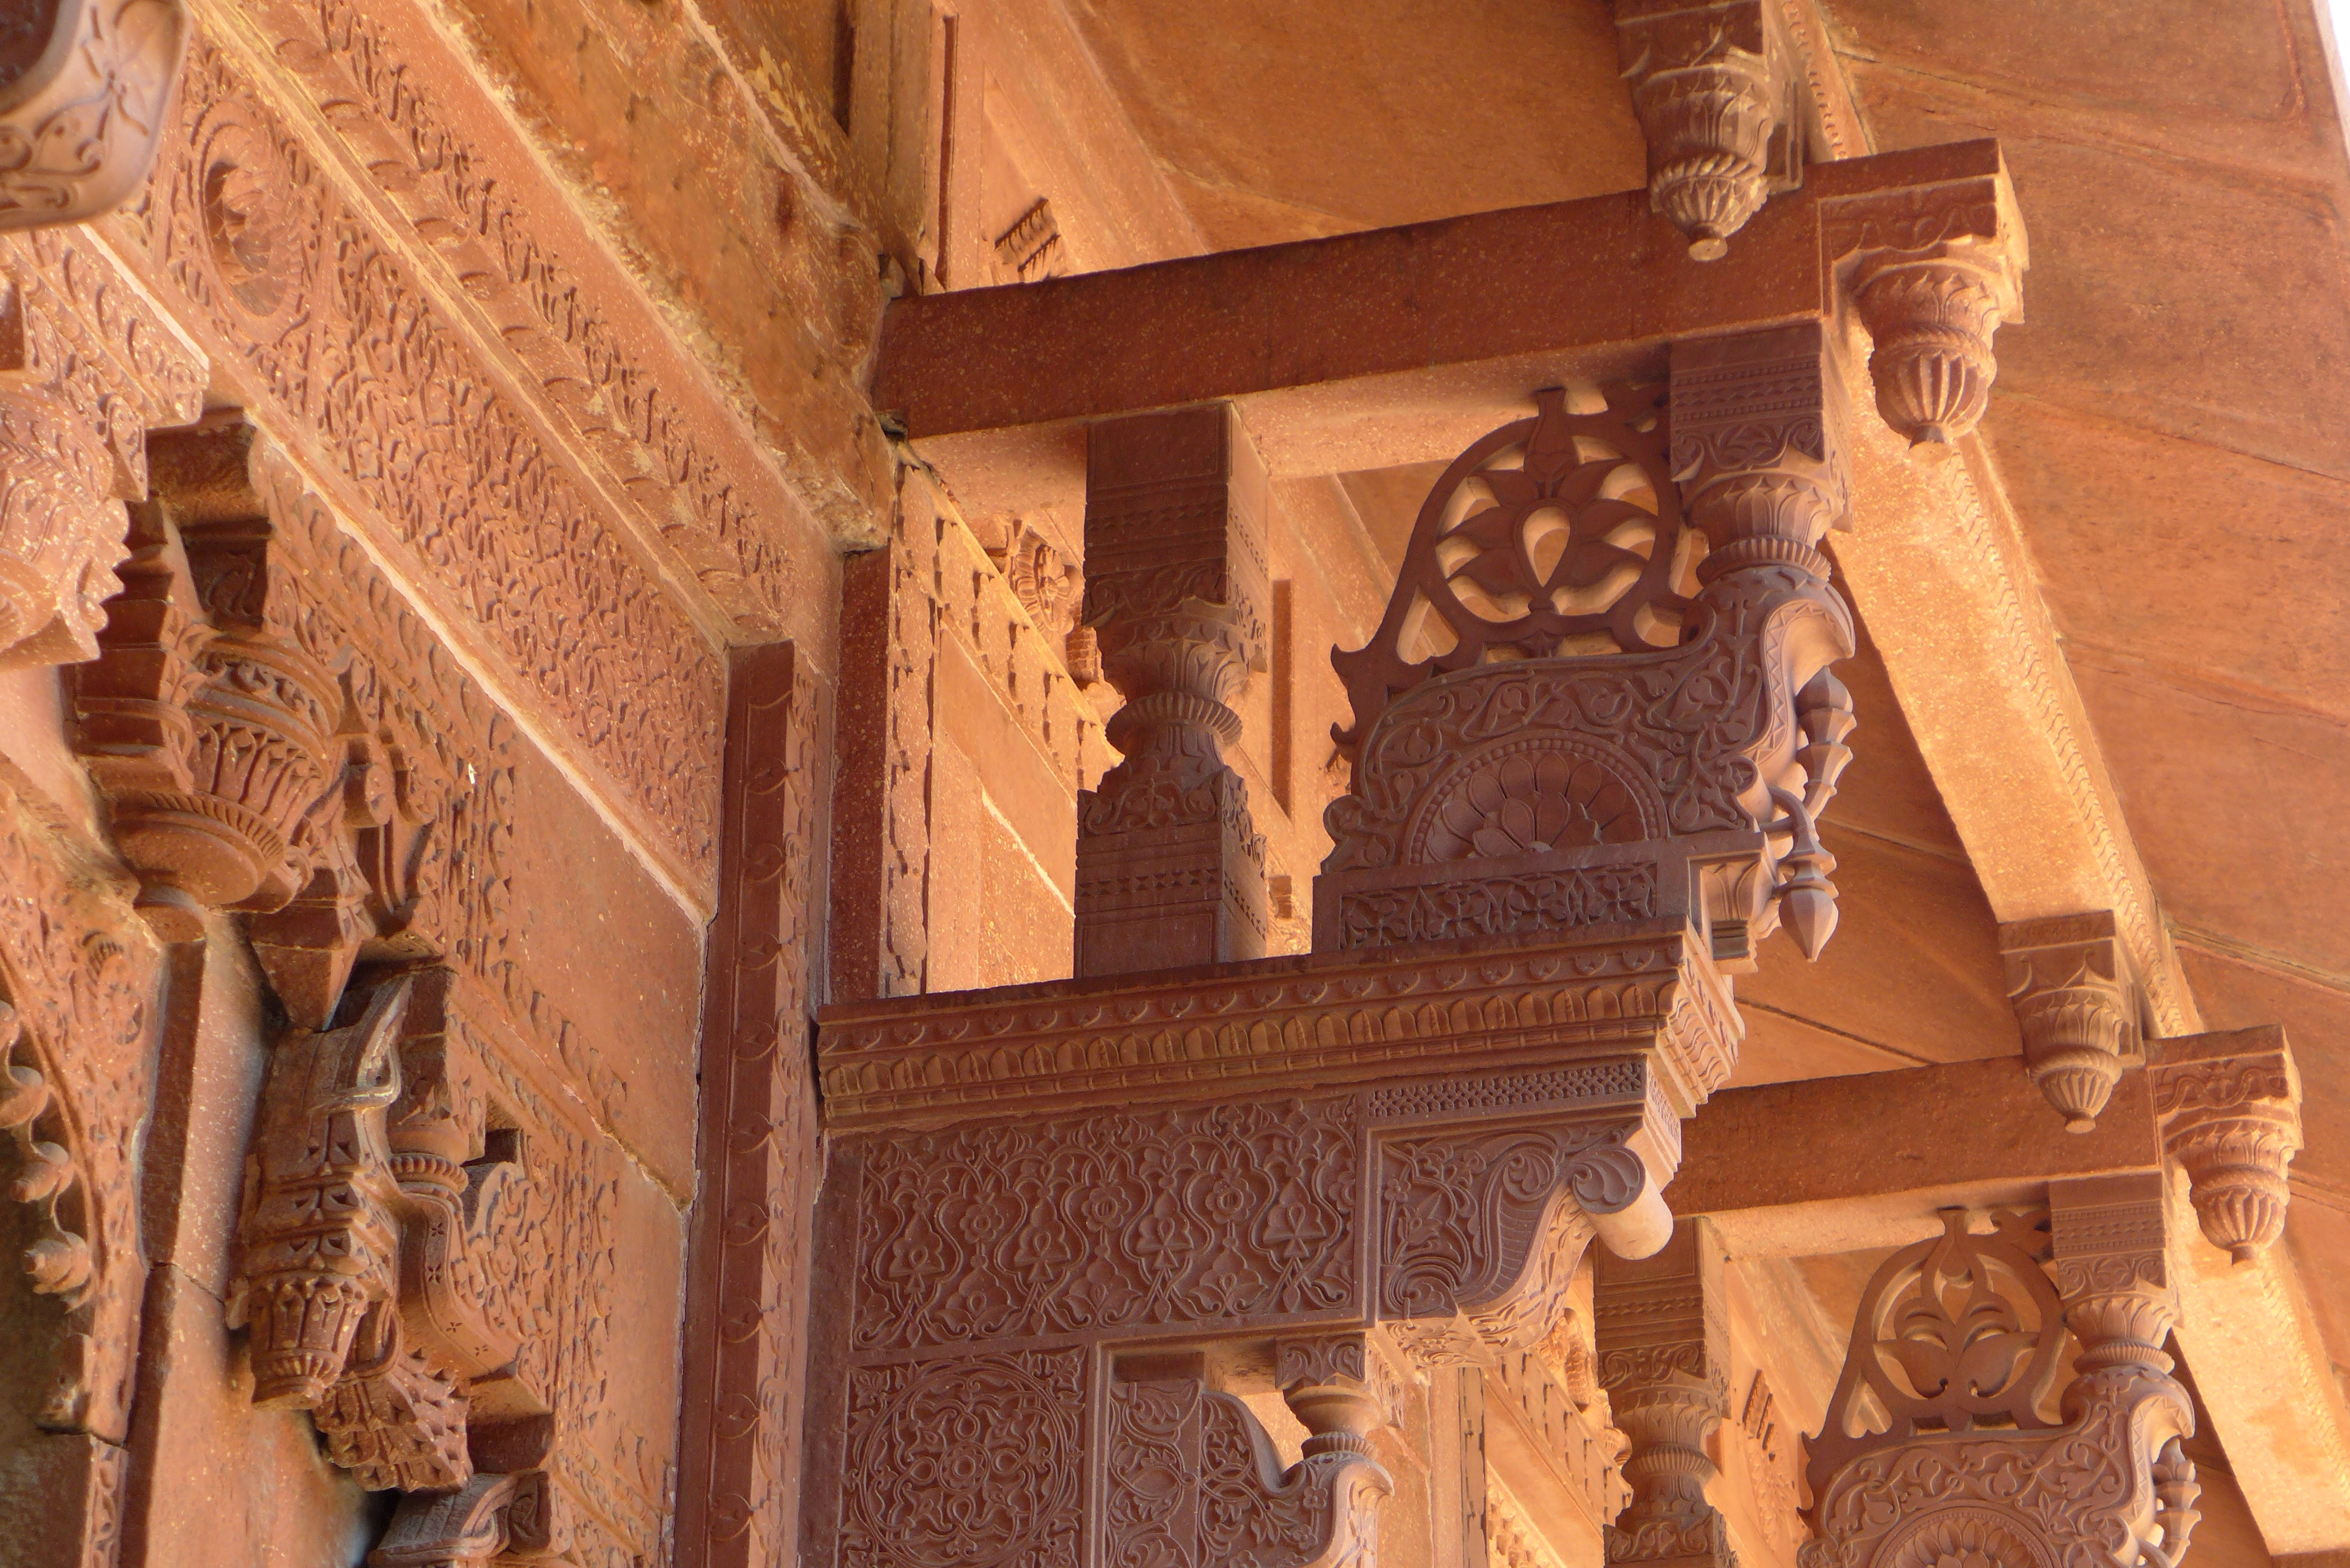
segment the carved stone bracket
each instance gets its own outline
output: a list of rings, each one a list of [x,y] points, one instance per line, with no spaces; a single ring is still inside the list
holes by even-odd
[[[2282,1236],[2290,1194],[2286,1168],[2303,1143],[2299,1073],[2282,1028],[2274,1026],[2157,1041],[2147,1070],[2166,1155],[2186,1171],[2203,1235],[2243,1266]]]
[[[1752,968],[1757,945],[1783,921],[1813,955],[1833,932],[1835,898],[1815,826],[1849,758],[1850,702],[1828,669],[1855,648],[1850,611],[1832,586],[1819,539],[1844,511],[1839,395],[1819,328],[1806,326],[1675,345],[1670,391],[1615,386],[1578,412],[1562,389],[1538,394],[1536,416],[1496,430],[1461,454],[1432,488],[1410,537],[1396,593],[1370,644],[1333,657],[1354,704],[1352,790],[1325,815],[1336,846],[1315,886],[1316,947],[1373,948],[1667,918],[1695,919],[1728,970]]]
[[[545,1451],[548,1393],[522,1355],[526,1343],[547,1326],[530,1299],[531,1270],[544,1266],[547,1198],[534,1179],[521,1134],[490,1129],[479,1094],[452,1069],[447,1009],[452,973],[432,969],[381,983],[357,1023],[321,1033],[297,1029],[275,1048],[252,1157],[231,1322],[250,1326],[256,1405],[311,1410],[331,1459],[369,1489],[443,1495],[471,1488],[488,1508],[473,1468],[476,1449]],[[401,1556],[404,1526],[396,1521],[383,1562],[439,1561]],[[439,1516],[453,1501],[438,1495],[402,1505]]]
[[[146,182],[185,44],[186,21],[180,0],[53,0],[19,15],[0,50],[0,231],[83,222],[121,204]]]
[[[1802,1568],[1878,1568],[1979,1557],[1993,1563],[2177,1563],[2194,1522],[2195,1478],[2178,1443],[2195,1430],[2191,1404],[2161,1348],[2177,1314],[2166,1271],[2160,1177],[2144,1173],[2053,1184],[2053,1221],[2001,1213],[1989,1231],[1973,1231],[1963,1210],[1946,1210],[1943,1234],[1893,1254],[1864,1290],[1845,1367],[1809,1460],[1815,1538],[1798,1552]],[[2051,1408],[2068,1326],[2080,1345],[2070,1381]],[[1862,1425],[1872,1405],[1889,1426],[1873,1431]]]
[[[1728,1336],[1721,1250],[1702,1219],[1681,1221],[1662,1251],[1642,1261],[1600,1256],[1595,1309],[1600,1383],[1609,1397],[1616,1423],[1631,1439],[1623,1468],[1634,1499],[1607,1536],[1607,1562],[1734,1568],[1723,1519],[1706,1500],[1705,1489],[1717,1471],[1707,1441],[1728,1412]]]
[[[1244,782],[1223,762],[1223,748],[1240,739],[1241,721],[1232,706],[1253,671],[1267,668],[1269,584],[1265,540],[1266,472],[1231,407],[1214,405],[1106,422],[1088,431],[1084,622],[1096,635],[1103,673],[1127,701],[1105,726],[1107,738],[1126,757],[1079,799],[1076,971],[1081,976],[1259,957],[1269,930],[1262,841],[1252,824]]]
[[[2004,924],[1999,935],[2009,992],[2022,1034],[2026,1066],[2036,1085],[2074,1133],[2093,1131],[2123,1070],[2144,1061],[2139,997],[2110,912]]]
[[[1762,0],[1721,0],[1689,5],[1679,0],[1615,0],[1619,55],[1648,148],[1648,184],[1652,205],[1689,236],[1690,256],[1707,262],[1727,254],[1727,237],[1741,229],[1771,193],[1800,184],[1804,154],[1803,118],[1796,109],[1800,65],[1778,6]]]
[[[460,1489],[404,1499],[382,1542],[367,1558],[370,1568],[487,1568],[494,1563],[529,1562],[560,1558],[570,1551],[569,1532],[560,1494],[545,1471],[530,1470],[508,1474],[476,1473]]]
[[[2002,322],[2022,320],[2022,275],[2029,265],[2028,243],[2003,164],[1992,173],[1932,185],[1824,202],[1821,214],[1825,251],[1875,346],[1869,361],[1879,414],[1923,456],[1940,457],[1974,428],[1985,410],[1996,369],[1991,338]]]

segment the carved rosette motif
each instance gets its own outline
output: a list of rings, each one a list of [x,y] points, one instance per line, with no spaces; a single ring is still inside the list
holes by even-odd
[[[1869,365],[1879,415],[1921,455],[1939,459],[1979,424],[1997,370],[1991,339],[2002,322],[2022,319],[2022,275],[2029,264],[2027,238],[2003,168],[1976,179],[1825,203],[1822,212],[1825,250],[1874,345]]]
[[[2001,1213],[1989,1232],[1973,1231],[1963,1210],[1946,1211],[1944,1233],[1890,1257],[1864,1291],[1844,1372],[1810,1457],[1814,1539],[1799,1549],[1802,1568],[1916,1568],[1980,1559],[2017,1568],[2064,1568],[2085,1563],[2177,1563],[2184,1554],[2195,1519],[2196,1480],[2179,1443],[2195,1429],[2191,1404],[2160,1348],[2177,1315],[2165,1274],[2160,1179],[2148,1175],[2058,1183],[2051,1189],[2054,1281],[2050,1280],[2051,1221]],[[2049,1410],[2068,1326],[2081,1347],[2056,1410]],[[1872,1432],[1861,1425],[1871,1406],[1891,1425]]]
[[[2163,1055],[2147,1069],[2166,1154],[2189,1174],[2190,1194],[2204,1236],[2240,1265],[2249,1264],[2282,1236],[2290,1194],[2286,1168],[2303,1144],[2298,1070],[2282,1028],[2269,1028],[2163,1041]]]
[[[100,216],[130,198],[145,181],[152,164],[184,46],[187,22],[180,0],[51,0],[17,12],[0,47],[0,232],[76,223]]]
[[[1773,192],[1800,182],[1804,136],[1795,109],[1797,59],[1777,7],[1762,0],[1721,0],[1690,6],[1672,0],[1616,0],[1619,55],[1647,143],[1650,202],[1689,237],[1690,256],[1704,262],[1727,254],[1727,239],[1747,222]]]
[[[2118,940],[2110,913],[2005,924],[2001,928],[2000,941],[2010,995],[2022,1034],[2026,1064],[2034,1083],[2065,1121],[2067,1130],[2084,1133],[2093,1130],[2125,1066],[2143,1059],[2138,1002],[2126,954]]]
[[[1230,408],[1217,405],[1106,422],[1089,431],[1084,622],[1095,634],[1103,674],[1127,701],[1106,724],[1106,737],[1125,757],[1079,799],[1076,971],[1081,976],[1255,957],[1264,951],[1268,933],[1263,843],[1250,819],[1245,784],[1223,761],[1223,749],[1240,739],[1242,720],[1230,705],[1268,658],[1264,469]]]
[[[1657,919],[1692,919],[1727,963],[1751,968],[1756,945],[1783,922],[1814,956],[1835,928],[1834,862],[1816,828],[1849,759],[1850,700],[1828,669],[1855,648],[1852,622],[1818,542],[1846,509],[1837,393],[1819,330],[1806,327],[1676,346],[1670,389],[1608,388],[1604,410],[1575,412],[1564,390],[1539,394],[1536,417],[1498,430],[1465,452],[1434,486],[1416,524],[1395,595],[1371,644],[1333,656],[1354,704],[1352,791],[1325,814],[1336,846],[1315,887],[1317,947],[1377,947]]]

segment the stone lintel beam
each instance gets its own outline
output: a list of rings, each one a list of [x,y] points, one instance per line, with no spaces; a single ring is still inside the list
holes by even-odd
[[[1934,1232],[1937,1209],[2041,1200],[2047,1181],[2158,1169],[2163,1157],[2146,1074],[2122,1074],[2094,1131],[2068,1134],[2012,1057],[1723,1091],[1685,1129],[1682,1164],[1666,1196],[1676,1214],[1710,1216],[1732,1256],[1798,1255],[1909,1242]]]
[[[1532,391],[1565,381],[1663,372],[1663,348],[1671,341],[1834,317],[1844,257],[1829,254],[1831,233],[1850,238],[1852,211],[1987,214],[1994,231],[2012,213],[1998,143],[1983,140],[1840,161],[1814,170],[1803,187],[1770,202],[1741,230],[1736,267],[1709,266],[1688,258],[1686,240],[1640,191],[1192,258],[1029,285],[903,298],[889,306],[874,396],[968,503],[1074,502],[1083,492],[1086,423],[1128,413],[1219,400],[1237,401],[1274,473],[1323,473],[1451,456],[1521,409]],[[1885,232],[1874,217],[1864,243],[1875,252]],[[1970,240],[1995,250],[1998,234]]]

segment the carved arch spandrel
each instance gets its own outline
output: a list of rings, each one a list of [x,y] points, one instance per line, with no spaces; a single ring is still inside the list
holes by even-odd
[[[34,1417],[50,1430],[88,1433],[115,1445],[127,1438],[146,1267],[140,1234],[135,1158],[151,1106],[161,955],[120,902],[66,871],[60,850],[34,825],[27,805],[0,783],[0,1140],[14,1199],[33,1209],[32,1239],[25,1253],[0,1265],[23,1270],[33,1290],[60,1303],[53,1375]]]

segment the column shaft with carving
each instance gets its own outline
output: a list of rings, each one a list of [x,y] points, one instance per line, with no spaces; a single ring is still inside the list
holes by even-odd
[[[1126,701],[1106,729],[1125,759],[1080,799],[1075,969],[1081,977],[1259,957],[1268,932],[1263,841],[1252,826],[1244,783],[1223,761],[1223,749],[1239,739],[1242,722],[1232,706],[1253,670],[1266,668],[1269,585],[1265,541],[1266,472],[1232,408],[1212,405],[1100,423],[1088,431],[1085,620],[1097,635],[1104,673]]]
[[[1652,204],[1689,237],[1690,256],[1710,262],[1727,254],[1727,239],[1746,223],[1772,192],[1800,182],[1804,131],[1794,106],[1799,85],[1798,61],[1777,6],[1763,0],[1720,0],[1692,5],[1678,0],[1615,0],[1619,55],[1648,148],[1648,180]]]
[[[1601,1384],[1609,1396],[1616,1423],[1631,1439],[1623,1469],[1634,1500],[1607,1535],[1610,1563],[1667,1564],[1731,1568],[1734,1561],[1723,1519],[1706,1499],[1705,1489],[1718,1471],[1706,1449],[1710,1436],[1728,1413],[1728,1333],[1722,1279],[1723,1254],[1703,1219],[1678,1223],[1671,1241],[1655,1256],[1637,1261],[1599,1253],[1595,1312]]]
[[[836,706],[839,781],[834,800],[830,926],[827,940],[831,996],[845,1000],[912,993],[928,989],[932,735],[937,719],[940,610],[937,589],[940,520],[929,482],[918,470],[901,469],[890,537],[880,546],[844,561],[840,680]]]
[[[704,1188],[694,1211],[691,1250],[677,1539],[690,1568],[752,1568],[789,1559],[795,1533],[806,1355],[804,1324],[816,1149],[815,1099],[807,1071],[807,940],[823,740],[814,680],[791,644],[737,649],[730,680],[721,855],[721,908],[710,939],[702,1035]]]
[[[2138,1001],[2126,954],[2118,940],[2112,914],[2099,913],[2002,924],[1999,937],[2009,992],[2022,1035],[2025,1061],[2033,1082],[2062,1116],[2069,1131],[2092,1132],[2124,1067],[2143,1060]]]

